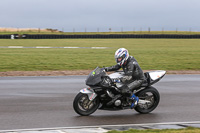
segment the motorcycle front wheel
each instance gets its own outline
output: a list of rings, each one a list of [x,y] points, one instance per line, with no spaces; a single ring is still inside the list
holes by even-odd
[[[144,100],[150,101],[149,103],[143,104],[138,104],[135,108],[136,111],[143,114],[149,113],[155,109],[158,105],[160,100],[160,96],[159,92],[153,87],[151,86],[141,91],[136,94],[139,98],[139,99]]]
[[[87,94],[79,93],[75,98],[73,103],[73,107],[76,113],[83,116],[87,116],[93,113],[98,109],[100,102],[98,97],[97,96],[94,100],[90,101]]]

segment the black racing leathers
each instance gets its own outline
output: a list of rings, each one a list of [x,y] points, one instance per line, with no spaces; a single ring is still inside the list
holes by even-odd
[[[107,71],[116,71],[120,69],[121,68],[122,68],[125,74],[125,76],[119,79],[126,85],[122,88],[122,94],[124,90],[126,94],[126,91],[131,91],[131,92],[135,89],[139,87],[145,80],[145,77],[143,72],[138,63],[134,57],[130,56],[125,64],[126,65],[119,66],[121,65],[117,65],[119,64],[109,67],[107,67]]]

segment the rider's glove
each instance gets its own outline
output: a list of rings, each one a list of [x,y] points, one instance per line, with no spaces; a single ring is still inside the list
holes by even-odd
[[[114,81],[112,82],[116,83],[120,83],[121,82],[120,79],[116,78],[112,80]]]

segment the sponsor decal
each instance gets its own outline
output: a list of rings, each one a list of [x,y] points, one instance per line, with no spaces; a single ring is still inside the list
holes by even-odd
[[[94,93],[93,93],[90,98],[91,101],[94,95]]]

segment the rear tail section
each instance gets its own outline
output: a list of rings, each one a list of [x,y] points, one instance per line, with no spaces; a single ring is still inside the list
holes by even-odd
[[[148,85],[150,85],[154,84],[164,77],[164,76],[166,73],[166,71],[162,70],[158,70],[156,71],[152,71],[144,73],[145,76],[147,81]]]

